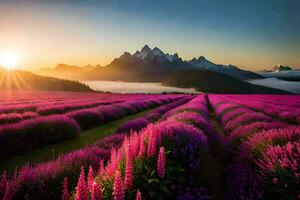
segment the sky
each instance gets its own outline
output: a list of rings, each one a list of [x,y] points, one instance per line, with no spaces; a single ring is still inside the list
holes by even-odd
[[[233,64],[245,69],[256,71],[262,69],[271,68],[277,64],[287,65],[300,68],[300,0],[294,0],[168,0],[0,0],[0,52],[9,49],[19,56],[19,65],[24,68],[54,67],[57,63],[64,63],[81,66],[92,64],[106,65],[125,51],[133,53],[147,44],[152,48],[156,46],[165,52],[172,53],[178,53],[182,58],[187,60],[195,57],[204,56],[209,60],[221,64]]]

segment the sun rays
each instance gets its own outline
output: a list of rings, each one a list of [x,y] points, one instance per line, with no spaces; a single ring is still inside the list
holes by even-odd
[[[0,71],[0,89],[13,90],[18,90],[31,89],[29,85],[24,79],[21,74],[17,71],[6,70],[4,71]]]
[[[16,68],[19,63],[19,59],[18,55],[12,50],[8,49],[4,51],[3,51],[0,56],[0,65],[4,68],[8,70],[11,70]]]

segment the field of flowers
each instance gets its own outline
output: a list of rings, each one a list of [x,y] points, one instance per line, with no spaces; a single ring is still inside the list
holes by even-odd
[[[229,199],[300,199],[300,142],[300,125],[299,120],[300,96],[283,96],[261,95],[209,95],[210,102],[215,109],[217,117],[225,131],[225,146],[226,152],[224,156],[227,160],[224,164],[224,171],[227,189],[227,195]]]
[[[78,93],[17,93],[0,97],[3,103],[0,109],[0,159],[34,150],[51,143],[61,142],[80,135],[82,131],[122,117],[146,110],[152,109],[143,115],[123,123],[110,135],[80,149],[64,154],[50,161],[33,164],[27,163],[13,172],[3,171],[0,180],[0,199],[62,199],[89,200],[112,199],[116,200],[131,199],[198,199],[202,200],[213,199],[247,200],[264,199],[300,199],[300,96],[258,95],[141,95],[132,95],[85,93],[78,95]],[[21,115],[17,120],[8,120],[14,116]]]
[[[4,94],[1,98],[3,102],[0,107],[0,160],[16,155],[31,151],[45,145],[61,142],[78,136],[81,130],[89,129],[122,117],[148,109],[180,99],[184,97],[183,95],[132,95],[110,94],[84,93],[41,92],[10,92]]]

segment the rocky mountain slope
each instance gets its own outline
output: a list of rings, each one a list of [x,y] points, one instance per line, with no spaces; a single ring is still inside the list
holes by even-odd
[[[54,69],[46,68],[37,70],[33,73],[54,77],[65,78],[76,80],[112,80],[135,81],[158,81],[162,80],[165,74],[171,71],[180,69],[181,70],[189,70],[193,69],[198,70],[207,70],[225,74],[242,80],[249,79],[257,79],[262,77],[256,73],[244,70],[232,65],[226,65],[216,64],[206,59],[205,57],[201,56],[198,59],[194,58],[188,61],[181,59],[177,53],[173,54],[164,53],[163,51],[156,47],[152,49],[146,44],[140,51],[136,51],[133,55],[128,52],[124,52],[119,58],[115,58],[110,64],[104,67],[98,65],[94,66],[89,65],[84,67],[71,66],[63,64],[58,64]],[[153,74],[156,74],[156,77],[149,77]]]

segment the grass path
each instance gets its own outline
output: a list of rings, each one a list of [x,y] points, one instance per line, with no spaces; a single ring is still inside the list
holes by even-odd
[[[153,109],[148,110],[131,115],[125,117],[108,123],[102,124],[101,126],[85,131],[81,132],[80,136],[70,140],[60,143],[45,146],[35,151],[18,156],[15,156],[0,162],[0,171],[5,170],[9,172],[13,171],[16,167],[20,167],[26,163],[37,163],[46,161],[51,160],[56,158],[60,155],[64,153],[70,152],[74,150],[79,149],[89,144],[92,144],[104,137],[111,134],[122,124],[127,121],[146,114],[152,111]]]
[[[215,112],[208,100],[208,104],[210,113],[210,122],[216,135],[208,136],[208,141],[210,145],[206,156],[204,160],[204,165],[201,172],[201,176],[208,189],[214,200],[226,200],[225,190],[224,167],[223,163],[222,152],[224,152],[222,144],[220,144],[218,137],[224,137],[224,132],[221,126],[216,117]]]

